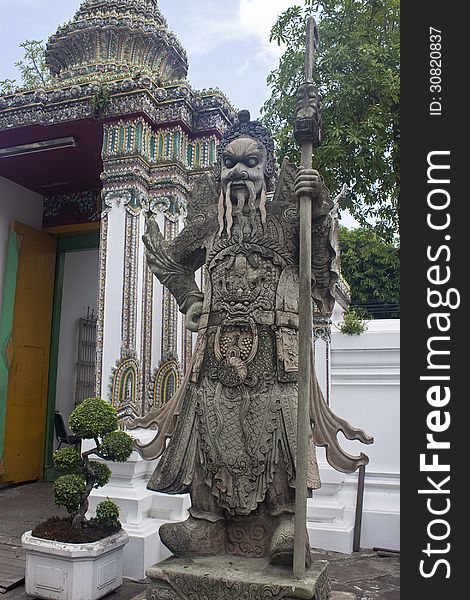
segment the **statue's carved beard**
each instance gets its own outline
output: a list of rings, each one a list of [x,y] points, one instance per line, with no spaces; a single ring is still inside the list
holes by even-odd
[[[248,202],[243,190],[236,190],[236,194],[237,200],[235,206],[232,201],[232,189],[233,181],[229,181],[225,192],[221,189],[218,208],[219,237],[221,237],[225,229],[229,240],[232,236],[232,231],[240,240],[243,239],[244,233],[254,233],[256,230],[256,216],[258,209],[260,214],[262,224],[264,229],[266,222],[266,183],[264,179],[263,180],[259,201],[257,202],[255,187],[253,181],[249,180],[244,181],[248,191]],[[249,210],[244,212],[246,202]],[[236,218],[234,226],[234,216]]]

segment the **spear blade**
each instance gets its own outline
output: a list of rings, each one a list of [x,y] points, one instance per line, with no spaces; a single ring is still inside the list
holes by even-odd
[[[306,45],[305,68],[305,82],[313,82],[313,75],[314,71],[315,57],[318,47],[318,31],[315,19],[312,15],[307,19],[306,28]]]

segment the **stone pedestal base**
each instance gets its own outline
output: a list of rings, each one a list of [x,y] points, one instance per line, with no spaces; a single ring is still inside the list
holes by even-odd
[[[147,600],[184,600],[202,598],[209,600],[289,600],[301,599],[306,600],[330,600],[330,590],[327,561],[315,561],[307,572],[305,580],[294,580],[291,568],[270,565],[267,559],[253,559],[224,555],[212,557],[200,557],[193,559],[180,559],[173,557],[151,567],[147,571],[147,575],[151,580],[147,594]]]

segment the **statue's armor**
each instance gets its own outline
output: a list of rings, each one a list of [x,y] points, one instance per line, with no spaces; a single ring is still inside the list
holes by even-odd
[[[219,236],[215,212],[211,210],[188,225],[181,236],[169,248],[180,265],[189,251],[195,261],[194,240],[205,241],[195,265],[205,262],[205,293],[197,343],[177,428],[150,482],[151,487],[159,491],[176,493],[186,491],[190,481],[195,459],[202,467],[205,480],[220,506],[235,514],[249,514],[262,502],[273,479],[277,464],[282,460],[290,481],[294,486],[296,429],[298,323],[298,218],[296,205],[270,202],[265,225],[258,215],[252,225],[244,228],[243,237],[238,227],[230,239],[225,235]],[[319,477],[312,446],[309,483],[310,488],[319,487]],[[172,291],[180,304],[186,300],[177,294],[182,288],[187,295],[189,287],[179,274]]]
[[[159,433],[146,445],[136,444],[136,449],[147,459],[161,458],[148,484],[148,489],[168,493],[192,492],[191,516],[201,519],[218,519],[224,510],[234,517],[251,514],[258,508],[273,515],[292,513],[295,481],[298,362],[298,300],[299,290],[298,207],[293,191],[295,171],[285,160],[273,201],[267,201],[263,210],[251,207],[249,214],[235,213],[229,231],[221,215],[221,204],[215,180],[208,175],[195,183],[186,226],[173,242],[165,242],[154,220],[149,220],[145,237],[148,265],[161,282],[173,295],[183,313],[202,303],[196,347],[180,389],[164,407],[132,423],[134,427],[156,427]],[[322,182],[317,194],[318,206],[312,224],[312,297],[320,314],[327,318],[332,314],[339,275],[336,208]],[[346,438],[371,443],[372,438],[335,415],[326,404],[312,368],[311,389],[309,401],[312,427],[309,447],[308,486],[313,489],[320,486],[314,446],[325,446],[327,461],[338,470],[349,474],[368,461],[366,455],[350,456],[339,445],[336,434],[341,430]],[[194,273],[204,266],[204,294],[196,285]],[[170,537],[177,533],[170,528],[167,542],[173,547]]]

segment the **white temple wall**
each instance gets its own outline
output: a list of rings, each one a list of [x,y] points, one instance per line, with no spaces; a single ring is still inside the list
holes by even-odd
[[[370,459],[366,469],[363,521],[361,547],[379,547],[398,550],[400,546],[399,532],[400,490],[400,391],[399,370],[400,320],[376,320],[369,323],[367,332],[360,336],[346,336],[336,333],[333,340],[332,369],[332,398],[334,409],[344,417],[374,436],[375,442],[365,450]],[[357,475],[347,477],[342,491],[348,512],[354,513],[355,508],[355,492]],[[359,445],[345,440],[344,447],[350,450]],[[350,487],[354,488],[354,503],[351,498]]]
[[[163,311],[163,296],[164,288],[157,278],[152,274],[153,289],[152,302],[152,310],[153,314],[152,327],[151,363],[151,369],[153,374],[158,367],[161,360],[162,348],[162,340],[163,330],[162,325]],[[164,224],[165,216],[161,212],[156,215],[156,218],[160,231],[164,231]],[[148,394],[148,390],[145,392]]]
[[[144,318],[142,308],[142,296],[144,285],[144,269],[143,269],[145,257],[144,258],[145,247],[141,238],[145,231],[145,217],[143,211],[136,217],[139,221],[139,235],[137,243],[137,256],[136,260],[137,274],[137,298],[138,300],[136,314],[136,349],[141,349],[144,335],[144,324],[143,322]]]
[[[8,238],[10,230],[10,226],[13,221],[17,221],[39,230],[42,228],[42,217],[43,197],[40,195],[3,177],[0,177],[0,311],[1,307]]]
[[[389,320],[373,320],[369,322],[367,332],[361,335],[349,336],[334,331],[332,335],[332,400],[334,407],[342,416],[359,422],[363,428],[376,437],[375,443],[368,448],[371,461],[370,466],[374,465],[378,468],[399,468],[399,405],[397,404],[399,388],[399,344],[400,320]],[[345,446],[352,450],[356,447],[354,442],[345,441]]]
[[[56,402],[56,409],[62,413],[66,422],[70,413],[74,407],[79,326],[78,320],[87,316],[88,307],[96,313],[97,307],[98,273],[98,249],[68,252],[65,256],[61,311],[57,373]]]
[[[339,434],[342,445],[349,453],[357,454],[362,451],[369,456],[370,461],[366,468],[363,518],[362,523],[361,548],[379,547],[396,550],[400,548],[399,532],[400,514],[400,470],[399,423],[400,412],[399,395],[399,372],[400,320],[376,320],[369,323],[367,332],[358,336],[348,336],[336,331],[332,331],[331,358],[331,407],[335,413],[375,437],[374,444],[367,446],[346,440]],[[353,545],[357,484],[357,474],[346,475],[335,472],[326,462],[323,449],[318,449],[318,457],[322,483],[322,487],[309,502],[309,526],[311,546],[351,553]]]
[[[320,339],[315,341],[314,350],[316,373],[319,384],[325,399],[328,404],[330,391],[329,386],[330,381],[329,372],[329,366],[331,350],[330,351],[331,344],[323,340]]]
[[[103,347],[101,389],[100,393],[103,398],[108,397],[108,388],[113,367],[120,354],[121,344],[121,332],[124,273],[123,269],[125,246],[125,207],[123,203],[116,203],[110,211],[107,217],[109,221],[108,226],[106,276],[103,328]]]
[[[162,334],[162,304],[163,286],[155,276],[153,279],[153,325],[152,348],[152,367],[153,369],[157,368],[161,356]]]

